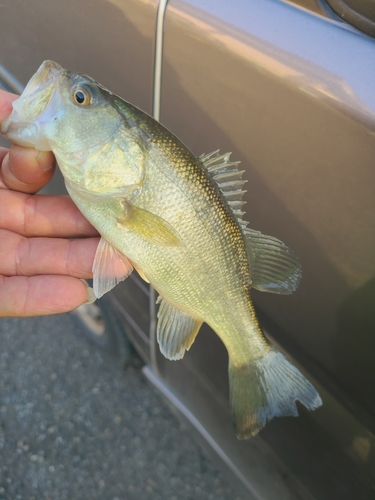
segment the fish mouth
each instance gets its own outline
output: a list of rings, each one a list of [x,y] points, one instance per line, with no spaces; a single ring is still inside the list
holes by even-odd
[[[11,141],[26,147],[35,147],[40,150],[49,150],[48,146],[43,138],[43,124],[47,122],[57,112],[58,104],[58,86],[61,76],[64,71],[61,66],[53,61],[48,60],[43,62],[39,69],[32,77],[19,98],[13,102],[13,112],[1,123],[1,134]]]
[[[37,125],[33,123],[23,122],[16,122],[10,121],[9,117],[1,124],[1,133],[10,141],[18,144],[25,147],[35,147],[36,140],[34,139],[39,135],[38,133],[39,131]]]
[[[45,60],[41,65],[35,74],[32,76],[24,90],[21,97],[30,97],[36,93],[43,91],[52,85],[57,81],[61,74],[64,70],[59,64],[55,62],[50,60]]]

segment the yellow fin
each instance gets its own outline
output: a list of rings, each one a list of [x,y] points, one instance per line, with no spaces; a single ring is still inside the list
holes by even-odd
[[[161,302],[158,313],[157,338],[161,352],[167,359],[174,360],[182,359],[186,350],[189,350],[197,335],[202,324],[201,320],[194,318],[183,312],[177,309],[159,296],[157,303]]]
[[[243,232],[248,255],[250,260],[251,272],[251,286],[260,291],[281,294],[289,294],[296,290],[299,284],[302,275],[301,266],[294,252],[279,240],[273,237],[265,235],[257,231],[244,228]]]
[[[280,352],[275,349],[270,349],[262,358],[254,359],[250,358],[248,363],[238,366],[229,361],[229,371],[230,397],[232,412],[236,434],[239,439],[246,439],[255,434],[272,418],[282,416],[298,416],[296,401],[300,401],[308,410],[313,411],[322,405],[322,401],[317,391],[306,377]]]
[[[178,234],[171,225],[160,217],[148,211],[132,205],[127,205],[125,210],[126,212],[125,218],[118,221],[124,225],[147,241],[158,246],[168,246],[173,247],[184,246]]]

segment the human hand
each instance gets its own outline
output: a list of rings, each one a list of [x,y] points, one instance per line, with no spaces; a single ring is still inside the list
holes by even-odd
[[[77,209],[69,197],[59,196],[33,195],[39,190],[52,178],[55,166],[54,155],[50,152],[39,152],[33,149],[13,145],[10,150],[0,147],[0,317],[14,317],[44,315],[66,312],[79,306],[88,300],[88,289],[81,279],[92,277],[91,269],[98,241],[97,232]],[[18,97],[0,90],[0,124],[10,113],[12,108],[11,103]],[[79,238],[72,241],[68,238]]]

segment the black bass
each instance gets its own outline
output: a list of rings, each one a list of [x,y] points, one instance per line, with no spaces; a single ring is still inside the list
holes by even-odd
[[[238,170],[238,162],[231,162],[228,154],[220,155],[217,151],[197,158],[170,132],[149,116],[110,92],[89,77],[68,71],[52,61],[46,61],[31,79],[20,98],[13,103],[13,113],[2,123],[1,132],[10,140],[20,145],[54,152],[70,195],[79,209],[101,235],[93,266],[95,297],[103,295],[131,273],[133,268],[158,291],[160,305],[158,316],[157,336],[161,351],[168,359],[179,360],[191,346],[203,322],[208,323],[225,344],[229,355],[230,399],[236,433],[240,439],[256,434],[273,416],[298,415],[295,401],[300,400],[310,411],[321,405],[321,399],[312,384],[274,347],[266,339],[259,325],[250,296],[250,288],[281,294],[289,294],[297,288],[301,273],[299,263],[293,252],[277,239],[249,229],[243,218],[243,171]]]

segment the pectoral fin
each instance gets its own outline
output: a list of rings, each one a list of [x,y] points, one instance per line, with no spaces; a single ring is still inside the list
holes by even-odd
[[[243,231],[246,239],[247,251],[250,260],[251,268],[251,286],[259,291],[270,292],[280,294],[289,294],[297,289],[301,276],[301,268],[298,259],[292,250],[279,240],[270,236],[264,235],[262,233],[245,228]]]
[[[157,338],[159,344],[160,350],[165,357],[171,360],[177,360],[182,358],[185,354],[185,350],[189,350],[202,324],[202,321],[194,318],[170,305],[165,299],[162,299],[158,313]]]
[[[177,232],[170,224],[160,217],[148,211],[132,205],[126,204],[124,219],[120,220],[119,222],[124,225],[147,241],[158,246],[168,246],[173,247],[184,246]]]
[[[101,238],[97,248],[92,270],[93,274],[93,287],[96,298],[99,298],[119,283],[127,278],[131,273],[133,269],[132,265],[125,255],[124,255],[111,245],[103,238]]]

